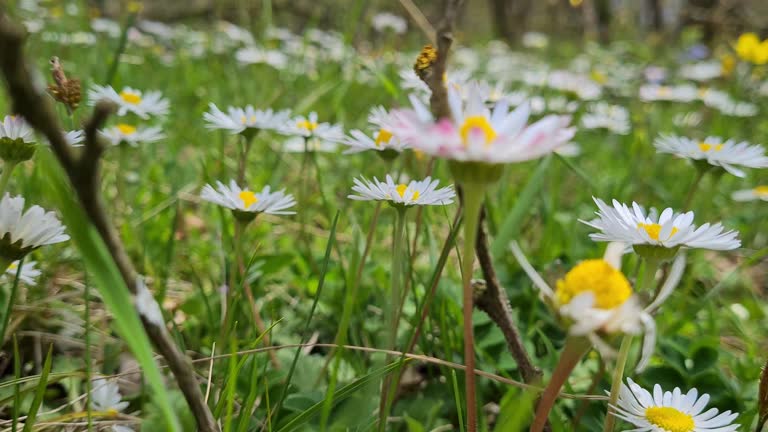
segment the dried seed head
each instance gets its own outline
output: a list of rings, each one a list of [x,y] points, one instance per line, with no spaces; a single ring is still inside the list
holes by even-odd
[[[82,98],[81,93],[81,82],[77,79],[68,79],[65,74],[59,58],[54,56],[50,60],[52,76],[55,84],[49,85],[48,89],[50,94],[58,101],[66,105],[70,112],[74,111],[79,105]]]
[[[430,76],[432,67],[438,59],[438,53],[436,48],[428,44],[423,47],[418,56],[414,65],[414,71],[422,80],[426,80]]]

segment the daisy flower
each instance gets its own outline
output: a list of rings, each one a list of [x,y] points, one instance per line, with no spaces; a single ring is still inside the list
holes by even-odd
[[[692,102],[698,98],[698,91],[696,87],[691,85],[687,85],[669,86],[653,84],[647,84],[640,87],[639,92],[640,99],[645,102],[663,101]]]
[[[36,147],[34,134],[32,129],[22,117],[18,116],[5,116],[2,122],[0,122],[0,158],[10,164],[17,164],[31,159],[35,153]]]
[[[708,81],[720,77],[722,74],[723,70],[721,62],[717,61],[707,61],[703,62],[699,62],[685,65],[681,67],[679,72],[680,76],[686,79],[702,82]]]
[[[684,213],[676,213],[670,208],[666,208],[658,217],[653,211],[647,214],[638,204],[633,202],[631,210],[626,204],[613,200],[613,208],[600,199],[593,198],[598,207],[597,218],[591,221],[579,221],[601,232],[590,234],[590,238],[595,241],[622,242],[633,246],[637,252],[639,246],[648,246],[659,248],[675,249],[680,247],[716,250],[732,250],[741,246],[737,231],[731,230],[726,232],[721,223],[711,224],[707,223],[697,228],[693,223],[694,215],[692,211]]]
[[[662,135],[654,141],[654,145],[659,153],[670,153],[682,158],[705,162],[711,165],[721,167],[730,173],[738,177],[743,177],[747,174],[736,166],[751,168],[768,168],[768,158],[765,154],[765,149],[759,145],[753,145],[745,141],[739,142],[731,139],[725,140],[719,137],[708,137],[703,140],[695,140],[690,138],[671,135]]]
[[[629,113],[627,109],[623,107],[615,105],[611,105],[601,102],[590,107],[588,112],[582,116],[581,121],[582,126],[587,129],[606,129],[614,133],[622,135],[627,135],[630,131],[630,124]]]
[[[35,204],[24,212],[25,200],[22,196],[11,197],[7,192],[0,201],[0,259],[7,260],[6,265],[25,256],[30,252],[42,246],[58,243],[68,240],[69,236],[64,233],[65,228],[53,212],[48,212]]]
[[[254,133],[260,130],[276,130],[281,129],[288,120],[290,116],[289,110],[275,111],[271,109],[263,110],[257,110],[252,105],[248,105],[244,108],[229,106],[226,113],[220,110],[214,103],[209,103],[209,111],[204,114],[207,129],[219,129],[228,131],[232,134],[249,133]]]
[[[372,136],[367,135],[363,131],[356,129],[350,132],[351,136],[347,137],[341,142],[349,147],[344,153],[349,154],[362,152],[368,150],[375,150],[394,157],[408,147],[408,146],[393,135],[390,131],[386,129],[386,123],[389,117],[389,113],[383,107],[380,106],[373,108],[368,117],[368,123],[376,130]]]
[[[123,401],[120,393],[118,384],[115,380],[111,380],[101,377],[93,378],[91,383],[90,402],[94,410],[103,412],[112,411],[121,412],[129,406],[128,401]]]
[[[352,189],[358,195],[349,195],[348,198],[353,200],[368,201],[372,200],[379,201],[387,201],[394,205],[406,206],[421,205],[445,205],[453,203],[455,195],[453,187],[449,186],[438,189],[439,181],[428,177],[420,181],[411,180],[407,185],[403,183],[396,184],[390,175],[386,175],[386,182],[379,181],[376,177],[371,181],[363,177],[359,179],[354,178],[354,185]]]
[[[6,115],[0,123],[0,142],[5,142],[5,140],[15,140],[19,139],[25,143],[34,143],[34,137],[33,130],[23,118],[19,116],[10,116]]]
[[[118,105],[118,115],[123,116],[130,112],[134,113],[143,119],[146,119],[153,115],[166,115],[169,110],[169,101],[163,97],[161,92],[157,91],[149,91],[145,93],[139,90],[129,87],[125,87],[118,93],[115,89],[110,86],[93,85],[88,94],[89,102],[91,106],[95,105],[99,100],[106,100],[114,103]]]
[[[382,33],[388,30],[390,30],[396,34],[402,34],[406,32],[407,28],[407,23],[405,19],[397,15],[386,12],[382,12],[373,16],[371,20],[372,27],[378,32]]]
[[[538,289],[545,302],[564,320],[570,335],[588,338],[597,349],[605,356],[612,356],[616,354],[602,336],[618,333],[636,335],[645,334],[642,350],[642,357],[637,366],[637,370],[642,370],[650,359],[655,343],[655,324],[650,314],[651,308],[642,307],[627,278],[620,270],[622,254],[625,248],[623,243],[611,243],[602,259],[589,259],[578,264],[556,283],[555,288],[550,287],[528,261],[515,241],[510,247],[513,254],[523,269]],[[677,284],[685,267],[678,262],[653,305],[655,308],[667,298]]]
[[[82,145],[85,139],[84,132],[81,130],[74,130],[72,131],[65,132],[65,141],[71,146],[77,147]]]
[[[530,113],[529,105],[525,104],[510,112],[507,102],[502,99],[491,110],[484,104],[488,97],[482,93],[479,86],[474,85],[469,89],[467,101],[463,102],[459,91],[452,85],[448,90],[451,118],[435,121],[427,107],[414,97],[410,97],[414,109],[393,111],[388,125],[393,134],[416,149],[431,155],[463,162],[480,162],[488,164],[499,164],[531,160],[548,154],[571,139],[575,130],[567,127],[571,119],[566,116],[549,115],[530,125],[526,124]]]
[[[698,390],[694,388],[683,394],[680,388],[664,392],[658,384],[654,385],[653,394],[627,377],[627,385],[622,384],[616,406],[612,406],[612,414],[636,426],[632,431],[643,432],[730,432],[738,430],[741,425],[732,423],[738,417],[738,413],[727,411],[721,413],[715,408],[704,411],[710,399],[709,395],[705,393],[699,396]]]
[[[160,127],[138,127],[122,123],[115,126],[100,131],[101,135],[109,141],[113,145],[119,145],[125,143],[135,147],[142,143],[149,143],[158,141],[166,137]]]
[[[260,193],[242,188],[232,179],[228,186],[218,181],[216,183],[216,188],[210,185],[205,185],[201,194],[202,199],[232,210],[236,217],[241,217],[245,220],[251,220],[261,213],[277,215],[286,215],[295,214],[295,212],[286,210],[297,205],[294,197],[283,190],[272,192],[270,186],[265,186]]]
[[[757,200],[768,201],[768,185],[761,185],[763,186],[758,186],[752,189],[741,190],[733,192],[732,197],[735,201],[750,201]]]
[[[318,116],[316,112],[311,112],[307,117],[299,116],[289,121],[281,128],[280,133],[291,136],[285,143],[284,150],[288,152],[311,152],[315,151],[324,152],[332,152],[336,150],[339,142],[344,141],[344,134],[341,126],[324,122],[318,123]]]
[[[27,285],[34,286],[37,282],[37,278],[41,275],[41,271],[37,267],[37,261],[25,261],[21,269],[21,273],[19,275],[19,280]],[[17,260],[11,263],[5,271],[4,278],[7,280],[13,281],[18,271],[20,261]]]

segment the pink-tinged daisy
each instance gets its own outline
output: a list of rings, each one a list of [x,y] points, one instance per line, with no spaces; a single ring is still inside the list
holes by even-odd
[[[489,98],[478,85],[474,84],[467,91],[466,103],[462,99],[459,89],[449,85],[448,94],[451,118],[435,120],[426,106],[416,97],[410,97],[414,109],[394,111],[387,125],[394,135],[415,149],[431,155],[461,162],[479,162],[489,164],[500,164],[525,161],[541,157],[554,151],[573,137],[575,129],[569,127],[570,116],[549,115],[534,123],[527,124],[531,110],[527,103],[510,112],[508,103],[503,98],[491,109],[484,104]]]

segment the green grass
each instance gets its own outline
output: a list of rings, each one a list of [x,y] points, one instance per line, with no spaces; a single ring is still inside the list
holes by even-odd
[[[233,356],[240,350],[265,346],[244,295],[231,304],[231,326],[222,328],[222,286],[252,289],[274,347],[315,341],[384,349],[388,345],[387,310],[395,210],[349,199],[353,177],[401,173],[418,180],[427,174],[427,160],[408,152],[391,163],[371,154],[318,153],[315,164],[303,165],[302,156],[279,151],[284,138],[278,134],[257,136],[246,167],[247,182],[256,190],[268,184],[301,197],[296,216],[260,216],[245,230],[242,246],[248,270],[245,285],[236,273],[232,215],[198,198],[203,184],[234,179],[240,156],[237,137],[206,129],[202,117],[209,104],[285,108],[299,115],[317,110],[321,120],[342,123],[347,130],[364,127],[371,106],[406,106],[408,91],[401,87],[398,65],[381,59],[395,57],[409,65],[423,41],[415,31],[402,40],[377,40],[371,55],[349,55],[339,62],[320,61],[314,71],[293,74],[262,65],[242,66],[232,56],[234,49],[191,57],[190,38],[141,46],[129,41],[112,80],[115,88],[159,89],[171,102],[171,112],[161,123],[167,139],[135,148],[109,149],[103,162],[103,195],[133,262],[156,295],[178,345],[197,359],[228,352],[214,362],[209,403],[227,431],[376,430],[380,377],[400,368],[400,362],[385,363],[385,354],[325,347],[284,349]],[[507,167],[501,180],[486,193],[493,260],[529,353],[548,379],[565,341],[565,331],[507,249],[508,242],[517,239],[536,269],[552,284],[580,260],[602,256],[604,245],[589,240],[590,229],[577,220],[590,218],[595,210],[592,196],[659,207],[681,207],[696,170],[688,162],[656,153],[651,141],[661,132],[732,137],[756,143],[768,143],[767,105],[740,76],[716,81],[715,86],[759,105],[761,114],[747,119],[726,116],[695,103],[642,103],[636,96],[607,92],[602,99],[630,109],[633,131],[627,136],[580,129],[576,137],[583,154],[570,158],[556,155]],[[191,420],[169,374],[162,381],[118,275],[55,170],[49,150],[41,145],[35,158],[17,169],[8,190],[61,215],[74,242],[43,248],[31,255],[44,273],[36,287],[19,287],[3,350],[12,354],[16,338],[21,365],[5,369],[0,386],[1,419],[30,414],[39,422],[85,409],[56,390],[56,373],[71,372],[85,380],[86,363],[63,366],[67,358],[80,359],[84,351],[83,296],[86,270],[91,293],[90,372],[117,375],[131,354],[142,366],[143,378],[124,377],[134,385],[123,390],[130,406],[120,418],[150,431],[172,416],[187,426]],[[658,341],[649,369],[631,377],[644,386],[695,388],[712,396],[711,406],[741,412],[738,420],[747,431],[756,424],[758,379],[765,360],[767,212],[763,202],[735,203],[730,192],[768,182],[765,170],[749,170],[746,180],[726,175],[705,177],[692,204],[697,223],[720,221],[741,233],[743,248],[725,253],[691,250],[684,280],[656,317]],[[462,364],[461,276],[457,257],[462,235],[448,256],[433,299],[428,297],[458,206],[454,205],[424,209],[414,253],[415,211],[408,211],[406,231],[410,267],[396,346],[405,348],[428,300],[431,308],[412,352]],[[447,425],[463,431],[463,374],[444,365],[407,360],[400,395],[392,409],[389,430],[428,431]],[[119,39],[99,36],[93,46],[59,45],[32,34],[26,52],[45,76],[50,55],[60,57],[69,76],[82,79],[84,89],[105,82]],[[478,399],[502,411],[496,416],[481,410],[481,430],[524,431],[533,394],[497,380],[478,377]],[[500,330],[481,311],[475,311],[477,368],[505,378],[521,380]],[[593,65],[652,62],[674,67],[681,47],[671,44],[653,51],[642,41],[624,41],[624,46],[585,54]],[[601,430],[606,407],[604,402],[562,398],[550,416],[554,431],[571,431],[578,413],[580,431]],[[610,385],[612,367],[590,387],[603,360],[594,350],[577,367],[563,391],[580,395],[603,395]],[[530,55],[558,68],[588,50],[570,42],[554,40],[549,49]],[[463,33],[460,42],[478,52],[480,78],[493,54],[482,41]],[[46,22],[45,32],[69,32],[86,28],[82,16]],[[674,115],[699,110],[705,122],[691,129],[674,125]],[[61,122],[78,126],[91,112],[84,103],[70,120],[60,105]],[[436,161],[432,175],[444,184],[452,182],[446,161]],[[635,256],[624,257],[626,274],[633,279],[639,267]],[[51,357],[42,366],[34,354],[54,341]],[[277,20],[266,1],[258,26]],[[205,391],[209,363],[199,362],[196,367]],[[375,57],[378,63],[367,82],[357,80]],[[0,93],[0,116],[8,112],[10,104],[5,92]],[[13,292],[13,278],[3,279],[5,296]],[[30,390],[23,377],[41,384],[37,392]],[[358,25],[349,18],[344,28],[352,32]],[[205,23],[190,23],[190,27],[211,30]],[[110,419],[93,417],[94,426]],[[370,252],[362,259],[370,235]],[[558,92],[540,90],[545,97]]]

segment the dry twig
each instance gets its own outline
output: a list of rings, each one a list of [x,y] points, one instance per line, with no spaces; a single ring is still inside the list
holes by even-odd
[[[85,125],[86,144],[82,155],[76,155],[66,141],[54,110],[41,85],[36,80],[23,55],[24,32],[3,13],[0,17],[0,65],[15,112],[23,116],[28,123],[47,138],[55,155],[67,174],[84,210],[109,250],[128,289],[135,295],[137,288],[137,274],[109,217],[103,203],[100,190],[99,160],[105,148],[97,136],[97,130],[105,121],[113,109],[112,105],[101,103],[95,107],[93,118]],[[212,432],[219,430],[211,412],[204,399],[190,361],[176,346],[165,327],[157,325],[142,317],[144,328],[157,349],[169,366],[196,419],[199,431]]]

